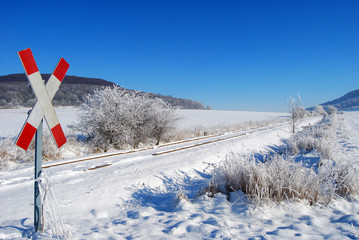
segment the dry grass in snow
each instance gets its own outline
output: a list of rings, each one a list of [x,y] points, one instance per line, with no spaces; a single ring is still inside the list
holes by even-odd
[[[340,119],[335,115],[325,118],[316,125],[303,130],[290,138],[282,154],[275,153],[268,156],[263,156],[258,154],[244,155],[233,153],[229,154],[214,171],[210,185],[206,191],[208,195],[212,196],[218,192],[227,193],[241,191],[254,203],[258,204],[291,200],[304,200],[311,204],[320,203],[327,204],[337,197],[348,197],[359,194],[359,167],[358,162],[353,159],[342,159],[338,151],[340,146],[336,140],[337,130],[340,126]],[[314,159],[321,159],[316,162],[305,161],[308,154],[318,156]]]

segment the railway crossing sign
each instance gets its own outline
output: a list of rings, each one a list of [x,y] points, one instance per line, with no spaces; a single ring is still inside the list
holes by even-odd
[[[45,86],[30,48],[18,52],[21,61],[28,79],[37,99],[37,101],[33,108],[24,125],[16,141],[16,145],[17,145],[25,150],[27,150],[35,133],[39,126],[44,116],[58,148],[60,148],[66,141],[66,139],[51,101],[58,89],[70,65],[62,58],[60,60]]]
[[[35,134],[35,155],[34,200],[34,225],[35,231],[40,231],[42,227],[41,218],[41,209],[42,207],[39,184],[40,183],[39,178],[41,174],[42,162],[42,129],[43,117],[45,119],[58,148],[59,148],[66,143],[66,138],[60,124],[53,106],[51,102],[67,72],[69,65],[62,57],[46,84],[43,80],[36,63],[30,48],[17,52],[25,70],[26,75],[35,94],[37,100],[20,132],[15,144],[17,145],[25,150],[27,150]]]

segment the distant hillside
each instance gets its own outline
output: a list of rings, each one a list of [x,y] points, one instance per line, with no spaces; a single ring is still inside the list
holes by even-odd
[[[114,83],[102,79],[71,76],[65,76],[59,90],[56,94],[52,102],[54,106],[79,106],[83,101],[85,96],[92,93],[96,89],[114,85]],[[0,76],[0,108],[32,107],[36,100],[34,95],[29,86],[27,78],[25,74],[11,74],[4,76]],[[138,94],[147,94],[151,97],[155,98],[157,97],[162,99],[173,106],[180,107],[184,109],[205,109],[204,105],[197,101],[186,99],[160,95],[151,93],[147,93],[135,91]],[[50,74],[42,74],[42,78],[45,80],[49,79]],[[134,91],[133,89],[128,91]]]
[[[325,106],[328,105],[332,105],[338,109],[339,110],[359,110],[359,89],[358,89],[348,93],[341,97],[331,101],[321,104],[319,104]]]
[[[93,85],[108,86],[112,86],[114,83],[101,79],[95,78],[91,78],[72,76],[68,76],[66,75],[62,83],[63,84],[82,84]],[[28,83],[28,80],[25,74],[12,74],[4,76],[0,76],[0,83]],[[50,75],[51,74],[41,74],[43,79],[45,80],[49,79]]]

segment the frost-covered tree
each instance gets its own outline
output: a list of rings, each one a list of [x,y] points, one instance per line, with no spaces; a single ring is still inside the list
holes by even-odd
[[[173,108],[160,99],[152,99],[145,95],[136,95],[136,93],[124,90],[117,86],[107,87],[101,90],[96,90],[92,95],[88,95],[84,103],[80,106],[79,121],[75,128],[85,134],[94,144],[96,148],[106,150],[110,147],[119,148],[130,145],[136,148],[142,143],[146,143],[151,139],[155,139],[158,144],[162,137],[170,131],[177,119]]]
[[[87,137],[92,140],[96,147],[100,149],[106,149],[110,145],[118,148],[126,142],[126,130],[124,127],[126,119],[122,112],[126,106],[123,101],[128,96],[124,92],[120,92],[118,87],[111,88],[106,88],[102,90],[95,90],[94,94],[86,96],[85,102],[80,106],[79,113],[79,121],[75,128],[83,133]]]
[[[154,98],[151,104],[152,106],[152,118],[151,118],[153,122],[152,124],[153,126],[151,135],[155,138],[157,146],[160,142],[165,135],[171,132],[175,127],[176,122],[180,119],[175,112],[175,110],[172,106],[165,102],[161,99],[157,98]]]
[[[153,125],[153,117],[151,112],[152,110],[151,100],[146,97],[148,96],[134,96],[132,101],[128,101],[129,106],[128,107],[128,111],[127,113],[130,118],[127,124],[128,124],[130,131],[130,135],[132,139],[132,144],[134,148],[137,148],[140,143],[144,143],[150,138]]]
[[[302,106],[301,108],[300,100],[300,96],[298,93],[297,98],[297,99],[290,97],[289,101],[288,102],[288,106],[290,114],[290,127],[291,133],[295,133],[297,127],[305,116],[305,110]]]

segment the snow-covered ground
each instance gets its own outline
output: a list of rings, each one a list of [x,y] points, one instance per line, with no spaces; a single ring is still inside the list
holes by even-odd
[[[268,120],[268,121],[279,118],[280,119],[288,117],[288,113],[257,112],[232,111],[200,110],[177,110],[177,114],[179,115],[180,119],[178,123],[178,128],[191,128],[199,126],[206,127],[211,127],[225,125],[240,124],[251,121],[263,121]],[[27,117],[27,113],[31,108],[24,108],[22,109],[0,109],[0,137],[12,137],[17,136]],[[55,108],[60,122],[63,127],[65,132],[67,131],[70,124],[77,122],[76,116],[78,109],[73,107]],[[46,124],[43,126],[47,127]]]
[[[73,239],[230,239],[359,239],[359,201],[355,199],[351,200],[337,199],[328,206],[317,205],[309,206],[303,203],[285,203],[272,206],[260,207],[243,202],[243,197],[234,195],[232,201],[227,201],[227,196],[219,194],[212,198],[197,194],[207,185],[210,178],[209,173],[214,164],[218,164],[231,151],[246,153],[264,151],[281,144],[281,139],[289,137],[288,126],[279,124],[270,128],[215,142],[184,150],[161,155],[152,155],[160,150],[153,149],[85,161],[44,169],[49,177],[51,183],[57,183],[53,188],[64,225],[65,230],[71,234]],[[31,237],[33,229],[33,167],[25,167],[0,173],[0,239],[19,239]],[[346,135],[351,147],[345,150],[344,155],[359,159],[359,112],[349,112],[344,114]],[[225,124],[227,119],[230,124],[234,123],[230,114],[221,119],[221,112],[213,111],[213,116],[208,115],[211,111],[206,112],[188,111],[193,119],[187,119],[186,127],[199,123],[205,127],[206,123],[215,125]],[[232,112],[240,119],[253,120],[268,120],[275,116],[280,117],[285,114],[247,113]],[[4,112],[0,112],[1,122],[0,136],[13,136],[18,131],[2,125],[15,127],[15,117],[4,121]],[[37,235],[41,239],[50,239],[51,230],[49,225],[50,219],[45,220],[45,233]],[[68,114],[66,121],[58,111],[61,123],[71,122],[74,115]],[[304,120],[301,125],[314,124],[319,118],[312,118]],[[204,116],[203,122],[195,120],[195,114]],[[21,115],[20,128],[25,117]],[[54,202],[49,193],[48,202]],[[57,226],[62,227],[57,217]]]
[[[223,111],[213,110],[209,111],[199,110],[176,110],[181,118],[179,123],[179,127],[191,127],[196,126],[211,127],[219,125],[230,125],[239,124],[251,121],[268,121],[279,118],[286,118],[290,115],[288,113],[266,112],[259,112],[237,111]]]

